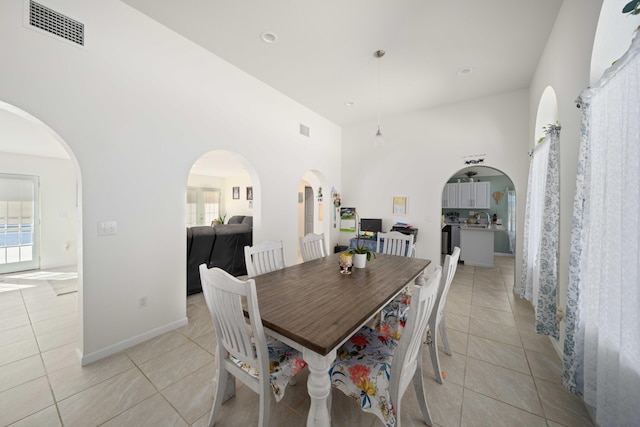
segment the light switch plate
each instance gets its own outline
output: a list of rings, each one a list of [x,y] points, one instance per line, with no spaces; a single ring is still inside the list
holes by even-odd
[[[103,221],[98,223],[98,236],[102,236],[117,235],[117,221]]]

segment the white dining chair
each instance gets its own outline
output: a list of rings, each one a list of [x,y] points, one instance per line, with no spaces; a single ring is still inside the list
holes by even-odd
[[[460,248],[455,247],[452,255],[447,255],[445,258],[436,301],[436,306],[431,315],[424,342],[429,345],[429,349],[436,380],[442,384],[443,378],[439,360],[437,331],[439,331],[446,354],[450,356],[452,355],[446,331],[445,316],[446,299],[454,276],[456,271],[460,254]],[[396,298],[381,310],[380,315],[375,324],[375,329],[379,332],[397,339],[401,337],[404,332],[404,326],[410,312],[411,295]]]
[[[415,253],[414,236],[404,234],[396,231],[392,231],[387,233],[377,233],[377,252],[391,255],[411,257],[415,257]],[[401,318],[403,314],[398,311],[404,309],[408,306],[408,300],[411,296],[410,291],[410,286],[406,286],[403,290],[395,299],[384,307],[376,316],[373,322],[373,326],[376,330],[380,330],[381,322],[385,319]],[[396,338],[400,337],[399,329]],[[406,316],[402,318],[406,321]]]
[[[300,238],[300,248],[303,262],[309,261],[327,256],[327,252],[324,233],[319,234],[309,233],[304,236]]]
[[[270,408],[270,395],[272,391],[277,402],[284,396],[286,386],[290,380],[306,366],[301,353],[283,343],[265,335],[259,311],[255,283],[253,279],[242,281],[235,278],[219,268],[208,269],[206,264],[201,264],[200,271],[203,291],[208,308],[212,318],[217,338],[215,392],[208,426],[214,426],[222,405],[228,381],[240,380],[260,396],[259,426],[267,426],[269,422]],[[244,316],[242,299],[246,301],[248,319]]]
[[[415,252],[414,235],[408,235],[395,231],[390,232],[377,234],[377,252],[392,255],[400,256],[415,257]]]
[[[252,246],[245,246],[244,249],[247,272],[249,278],[274,271],[285,267],[284,262],[284,258],[283,241],[265,241]]]
[[[460,247],[455,247],[451,255],[447,255],[444,260],[443,271],[436,302],[436,306],[432,313],[430,318],[426,341],[429,346],[431,359],[436,379],[442,385],[443,379],[438,352],[438,335],[437,331],[439,331],[446,354],[450,356],[452,355],[447,336],[445,321],[445,309],[447,297],[452,281],[456,271],[460,255]]]
[[[422,342],[430,316],[434,307],[441,275],[441,269],[439,266],[424,286],[413,286],[412,306],[403,336],[397,340],[364,326],[337,351],[337,357],[330,370],[332,386],[338,389],[348,396],[356,400],[362,410],[376,415],[387,426],[401,426],[401,401],[412,378],[418,402],[424,421],[427,425],[433,425],[427,404],[422,373]]]

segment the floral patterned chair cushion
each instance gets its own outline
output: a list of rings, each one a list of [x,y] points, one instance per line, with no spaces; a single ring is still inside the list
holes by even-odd
[[[398,340],[400,339],[408,317],[409,309],[411,298],[411,288],[404,291],[382,309],[380,313],[376,317],[374,328],[377,331]]]
[[[330,371],[330,376],[333,386],[358,402],[362,410],[375,414],[388,426],[396,426],[396,412],[391,402],[389,390],[392,357],[399,342],[388,335],[379,333],[370,328],[365,326],[337,351],[337,357]]]
[[[396,340],[400,340],[403,331],[408,317],[411,299],[410,292],[401,294],[395,299],[381,310],[381,311],[376,317],[376,321],[373,328],[379,333],[390,336]],[[432,341],[431,330],[427,326],[426,335],[424,342],[425,345],[430,345]]]
[[[284,397],[285,389],[293,377],[301,371],[307,364],[303,360],[301,352],[271,337],[266,336],[268,349],[271,388],[275,398],[278,402]],[[230,355],[231,360],[239,367],[255,378],[259,378],[259,370],[243,362]]]

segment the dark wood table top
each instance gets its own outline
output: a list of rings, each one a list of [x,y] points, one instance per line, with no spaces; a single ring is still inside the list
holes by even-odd
[[[353,268],[351,276],[339,273],[339,254],[334,254],[327,257],[299,264],[280,270],[254,277],[256,284],[259,309],[264,326],[323,356],[339,345],[421,273],[430,265],[430,260],[378,254],[368,262],[365,269]]]

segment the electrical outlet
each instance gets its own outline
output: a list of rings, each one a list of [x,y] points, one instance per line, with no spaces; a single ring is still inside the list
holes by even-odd
[[[139,305],[139,308],[143,308],[147,306],[148,300],[147,301],[147,296],[141,296],[138,301]]]

